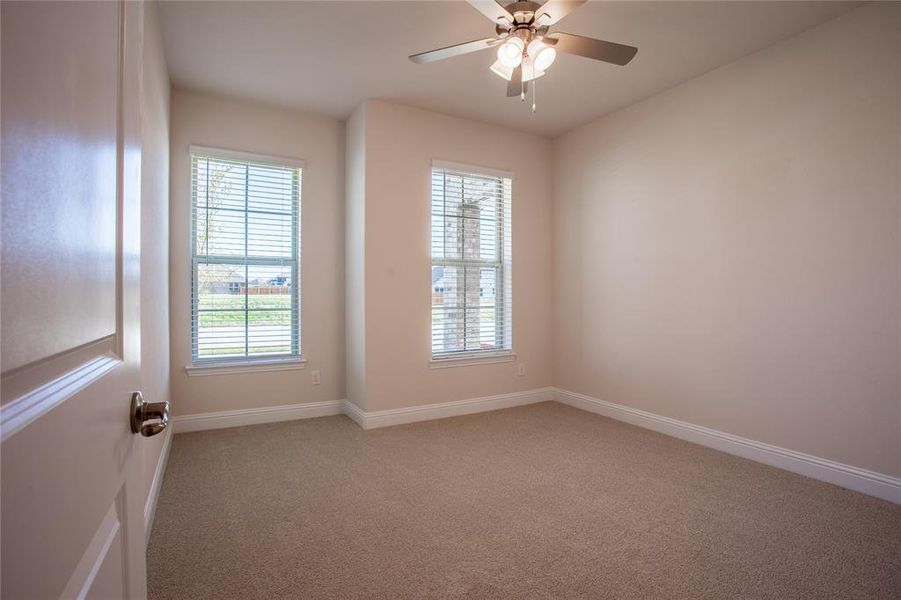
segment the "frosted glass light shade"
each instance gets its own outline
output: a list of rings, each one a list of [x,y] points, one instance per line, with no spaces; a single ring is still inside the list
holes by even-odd
[[[499,62],[506,67],[514,68],[522,62],[522,55],[524,47],[524,42],[519,38],[513,37],[499,46],[497,54]]]
[[[543,71],[547,69],[554,61],[556,57],[556,49],[549,47],[545,47],[535,56],[534,61],[537,69]]]
[[[513,68],[505,66],[499,60],[494,62],[490,68],[494,73],[506,80],[509,81],[512,77]]]
[[[528,54],[534,62],[536,70],[545,71],[555,61],[556,55],[556,50],[552,47],[544,43],[541,38],[536,38],[528,45]]]

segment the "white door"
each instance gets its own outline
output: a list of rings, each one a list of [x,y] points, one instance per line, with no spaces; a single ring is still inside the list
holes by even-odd
[[[2,464],[0,594],[4,599],[85,598],[142,598],[146,596],[145,553],[140,456],[142,437],[132,433],[129,423],[131,394],[136,389],[140,359],[139,293],[140,261],[140,129],[139,98],[143,6],[132,2],[4,2],[0,4],[2,31],[2,114],[2,243],[0,247],[0,460]]]

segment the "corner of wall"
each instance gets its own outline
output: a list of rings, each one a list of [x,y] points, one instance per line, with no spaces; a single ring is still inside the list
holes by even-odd
[[[366,166],[365,145],[366,102],[356,108],[345,123],[345,181],[344,186],[345,206],[345,390],[347,399],[361,409],[365,409],[365,369],[366,365],[365,346],[365,173]]]

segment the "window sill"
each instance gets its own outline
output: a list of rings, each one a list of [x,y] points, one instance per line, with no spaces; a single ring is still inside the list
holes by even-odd
[[[468,366],[486,364],[512,362],[516,360],[516,354],[511,351],[480,354],[473,354],[458,356],[435,357],[430,360],[429,365],[429,369],[438,369]]]
[[[185,370],[188,376],[205,376],[235,374],[253,372],[262,372],[305,369],[306,361],[303,357],[293,357],[289,359],[266,359],[230,362],[219,362],[197,363],[185,366]]]

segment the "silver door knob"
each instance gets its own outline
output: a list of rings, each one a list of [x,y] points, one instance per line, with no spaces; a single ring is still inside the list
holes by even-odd
[[[144,402],[142,394],[139,390],[132,394],[132,401],[130,421],[132,433],[141,433],[143,436],[148,437],[158,434],[166,428],[168,424],[169,414],[169,405],[168,401],[152,403]],[[156,421],[156,422],[145,424],[148,421]]]

